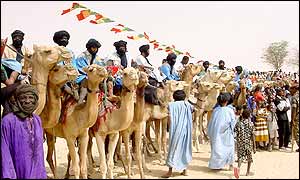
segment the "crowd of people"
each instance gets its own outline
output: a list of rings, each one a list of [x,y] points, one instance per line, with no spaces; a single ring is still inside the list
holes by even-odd
[[[214,109],[208,125],[208,134],[211,146],[211,156],[208,167],[212,169],[222,169],[228,164],[232,169],[236,154],[239,168],[244,160],[248,161],[247,175],[249,175],[251,163],[253,162],[252,153],[258,150],[266,150],[271,151],[277,148],[282,151],[286,151],[290,146],[291,142],[295,139],[299,148],[299,73],[287,73],[280,71],[261,72],[255,71],[247,71],[241,66],[236,66],[234,70],[236,74],[233,80],[237,83],[243,79],[246,83],[247,92],[246,103],[242,106],[236,106],[232,104],[236,94],[241,91],[238,85],[234,93],[221,93],[218,98],[218,102]],[[44,162],[43,147],[43,130],[40,117],[33,113],[37,106],[38,98],[38,93],[34,87],[29,84],[27,78],[30,74],[31,69],[30,65],[24,58],[25,54],[30,54],[30,50],[23,44],[25,33],[17,29],[11,34],[12,44],[6,45],[1,40],[1,48],[6,47],[1,54],[1,82],[7,86],[1,89],[1,103],[3,110],[1,124],[1,178],[47,178]],[[83,68],[95,63],[101,66],[106,66],[115,82],[115,86],[122,85],[122,78],[119,70],[129,67],[134,67],[149,74],[149,84],[147,88],[152,89],[148,102],[159,105],[155,89],[163,85],[166,80],[180,80],[179,74],[189,62],[189,56],[184,56],[181,62],[177,62],[177,55],[173,53],[168,54],[159,68],[155,67],[149,59],[150,48],[148,44],[139,47],[140,54],[135,59],[127,55],[127,42],[121,40],[114,43],[115,52],[105,58],[101,58],[98,54],[101,44],[94,38],[87,40],[86,50],[76,57],[71,49],[72,58],[70,62],[62,61],[58,63],[62,65],[69,63],[78,71],[79,75],[74,82],[68,82],[61,88],[66,92],[74,97],[78,102],[78,106],[84,104],[88,89],[84,86],[87,76]],[[183,170],[182,174],[186,176],[188,163],[192,160],[192,118],[193,106],[186,99],[186,94],[181,90],[173,92],[174,101],[169,104],[169,135],[170,133],[168,156],[166,163],[170,169],[164,177],[171,177],[173,168]],[[54,32],[53,40],[57,45],[67,47],[71,36],[66,30]],[[208,61],[201,61],[204,70],[196,76],[203,77],[209,69],[220,70],[226,70],[225,61],[220,59],[218,66],[214,66]],[[266,85],[262,81],[268,81],[281,82],[276,84]],[[73,85],[80,87],[79,91],[72,89]],[[184,129],[183,136],[177,134]],[[112,70],[114,66],[118,70]]]

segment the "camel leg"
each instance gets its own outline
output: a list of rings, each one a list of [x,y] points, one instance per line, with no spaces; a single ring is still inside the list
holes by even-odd
[[[113,157],[115,150],[119,137],[119,132],[112,134],[109,135],[109,139],[110,143],[109,144],[108,161],[108,177],[109,179],[113,179],[113,172],[114,164]]]
[[[115,151],[114,156],[114,162],[116,163],[118,159],[120,159],[124,170],[125,174],[127,174],[127,169],[125,163],[121,154],[122,141],[123,137],[120,133],[118,140]]]
[[[127,173],[126,171],[124,172],[126,172],[129,179],[131,178],[131,156],[129,144],[129,134],[126,130],[123,134],[124,141],[125,147],[126,164]]]
[[[135,147],[137,162],[140,174],[140,178],[142,179],[146,178],[144,176],[143,165],[142,167],[141,147],[142,149],[141,144],[141,140],[142,136],[141,129],[139,126],[139,128],[136,128],[138,129],[134,131],[135,135],[134,142],[135,140]],[[140,127],[141,125],[142,125],[141,123]]]
[[[88,145],[87,148],[88,164],[88,174],[93,174],[95,172],[94,167],[94,163],[95,163],[93,159],[92,152],[92,146],[93,144],[92,139],[93,137],[89,135]]]
[[[95,133],[95,136],[97,144],[100,160],[100,178],[102,179],[106,179],[107,167],[106,163],[105,146],[105,140],[106,136],[101,136],[97,133]]]
[[[67,163],[67,168],[65,176],[65,179],[69,179],[70,175],[70,163],[71,165],[70,161],[71,163],[71,158],[70,153],[68,153],[67,158],[68,162]]]
[[[47,153],[47,157],[46,159],[48,163],[53,174],[54,178],[58,178],[56,176],[56,167],[54,167],[54,165],[52,156],[54,151],[55,141],[54,136],[46,132],[45,131],[46,136],[48,149]]]
[[[75,140],[77,139],[73,138],[66,138],[67,144],[71,158],[73,170],[75,175],[75,179],[79,179],[79,173],[80,175],[79,169],[79,165],[78,161],[79,161],[78,157],[76,153],[75,146]]]
[[[165,117],[167,118],[163,118],[162,121],[162,144],[164,156],[164,159],[168,158],[167,157],[167,126],[168,118],[170,117]]]
[[[198,126],[199,132],[198,130],[199,136],[199,138],[202,145],[204,142],[203,137],[204,139],[204,135],[203,132],[202,134],[203,130],[204,116],[205,114],[203,110],[200,110],[200,113]],[[199,143],[199,141],[196,142]]]
[[[87,149],[89,138],[87,130],[80,138],[80,149],[79,147],[80,155],[80,173],[83,179],[87,179]]]
[[[159,159],[162,163],[163,156],[162,158],[161,147],[161,135],[160,128],[162,120],[155,120],[155,133],[156,137],[155,137],[157,145]]]
[[[196,110],[194,115],[193,128],[193,144],[196,152],[199,152],[200,149],[199,138],[200,135],[199,130],[200,115],[201,116],[200,110]]]

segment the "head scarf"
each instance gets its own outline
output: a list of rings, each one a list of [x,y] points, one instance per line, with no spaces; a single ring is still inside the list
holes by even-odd
[[[147,43],[147,45],[143,45],[139,47],[139,51],[142,53],[143,52],[147,52],[147,49],[148,51],[150,47]]]
[[[127,43],[126,41],[121,40],[119,41],[118,41],[113,44],[116,48],[117,49],[122,46],[126,47]]]
[[[20,36],[24,37],[25,34],[23,32],[19,30],[15,30],[11,35],[12,39],[13,38],[16,36]]]
[[[86,48],[89,49],[92,47],[100,48],[101,46],[101,44],[95,39],[89,39],[89,40],[86,44]]]
[[[115,47],[117,51],[117,53],[120,57],[121,61],[121,65],[125,68],[127,67],[127,59],[126,54],[127,48],[126,46],[127,44],[128,43],[122,40],[121,40],[119,41],[118,41],[113,44]],[[125,47],[125,52],[122,50],[121,52],[120,47]]]
[[[66,36],[68,40],[70,39],[70,35],[67,31],[63,30],[59,31],[58,31],[54,33],[53,40],[56,44],[59,44],[60,43],[60,39],[64,36]]]
[[[13,113],[17,116],[22,119],[24,119],[32,115],[32,114],[36,109],[38,105],[38,91],[31,85],[27,84],[23,84],[19,86],[18,86],[9,102],[11,108]],[[34,104],[30,107],[26,108],[22,107],[21,103],[19,98],[21,94],[28,93],[28,92],[33,94],[35,98],[35,100]]]

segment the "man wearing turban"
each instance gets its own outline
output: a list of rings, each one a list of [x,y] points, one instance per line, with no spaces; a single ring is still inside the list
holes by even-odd
[[[80,89],[79,101],[78,102],[79,105],[83,103],[84,99],[87,94],[87,88],[86,88],[80,85],[83,84],[87,76],[86,72],[83,71],[83,68],[92,64],[97,64],[101,66],[105,66],[105,64],[103,60],[97,55],[98,51],[101,46],[101,44],[95,39],[89,39],[89,40],[86,44],[86,51],[85,51],[78,56],[77,58],[72,61],[73,66],[77,69],[80,75],[76,78],[75,82],[79,85],[81,86]]]
[[[62,30],[54,33],[53,40],[58,46],[62,46],[67,47],[67,46],[69,43],[70,35],[67,31],[63,30]],[[79,99],[78,91],[77,90],[72,88],[72,86],[75,87],[75,82],[68,82],[63,86],[63,90],[74,97],[76,100],[80,100]],[[72,54],[72,57],[71,62],[60,61],[58,64],[62,65],[66,65],[67,64],[72,63],[73,60],[74,62],[75,56],[72,50],[68,49]]]
[[[13,49],[11,49],[7,47],[5,48],[2,56],[1,63],[4,67],[7,73],[8,78],[5,82],[6,85],[10,85],[13,84],[21,73],[23,74],[28,73],[29,69],[29,64],[28,62],[24,60],[24,55],[27,54],[31,54],[31,53],[28,48],[27,48],[23,45],[24,35],[25,35],[22,31],[18,30],[16,30],[11,34],[12,40],[12,44],[8,45]]]
[[[38,91],[32,86],[27,84],[23,84],[18,86],[10,100],[10,104],[12,112],[4,116],[2,120],[1,127],[1,164],[2,168],[1,175],[1,179],[46,179],[47,177],[44,161],[43,142],[43,132],[42,123],[40,117],[33,113],[38,105]]]
[[[127,50],[127,42],[122,40],[118,41],[113,44],[115,46],[116,52],[115,52],[107,57],[106,56],[105,61],[106,65],[118,66],[122,68],[130,67],[131,65],[132,58],[128,55]],[[130,62],[128,61],[131,60]]]
[[[164,65],[162,65],[160,69],[161,69],[162,73],[165,75],[167,80],[180,80],[180,78],[175,69],[174,66],[176,62],[176,58],[177,58],[176,54],[173,53],[169,53],[171,54],[168,54],[167,59],[166,57],[167,63],[164,63]]]
[[[141,54],[136,58],[136,61],[135,61],[140,70],[145,71],[149,76],[149,83],[155,81],[157,82],[155,84],[160,83],[162,82],[164,78],[162,76],[159,70],[151,64],[147,57],[149,56],[150,52],[150,46],[147,44],[139,47],[139,50]],[[151,84],[155,86],[154,83]]]

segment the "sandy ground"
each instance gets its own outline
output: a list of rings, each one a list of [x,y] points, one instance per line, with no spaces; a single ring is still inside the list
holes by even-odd
[[[240,179],[272,178],[299,179],[299,153],[295,152],[291,153],[290,150],[286,152],[282,152],[275,150],[271,152],[265,151],[257,152],[253,157],[254,162],[251,168],[252,176],[245,176],[247,164],[243,162],[241,169]],[[190,178],[195,179],[207,178],[212,179],[236,179],[233,175],[233,171],[226,170],[218,171],[213,171],[207,168],[210,155],[210,145],[206,144],[201,145],[201,153],[193,153],[193,159],[188,168],[188,176],[180,176],[179,172],[174,171],[174,176],[170,178],[182,179],[186,179]],[[56,143],[57,163],[57,168],[58,178],[64,178],[67,164],[67,155],[68,149],[64,139],[58,138]],[[147,167],[152,171],[145,171],[145,177],[151,179],[160,178],[169,168],[159,162],[156,157],[147,157],[146,161],[147,163]],[[126,178],[124,171],[120,162],[115,164],[114,173],[115,179]],[[99,164],[99,156],[95,142],[94,141],[93,150],[93,156],[98,166]],[[133,178],[140,178],[137,165],[133,160],[133,165],[132,169],[134,173]],[[48,176],[53,177],[48,164],[48,163],[45,161]],[[99,172],[97,172],[99,168],[95,168],[96,172],[90,178],[99,178]],[[45,142],[44,145],[45,155],[47,150],[47,146]],[[236,162],[233,166],[237,166]]]

